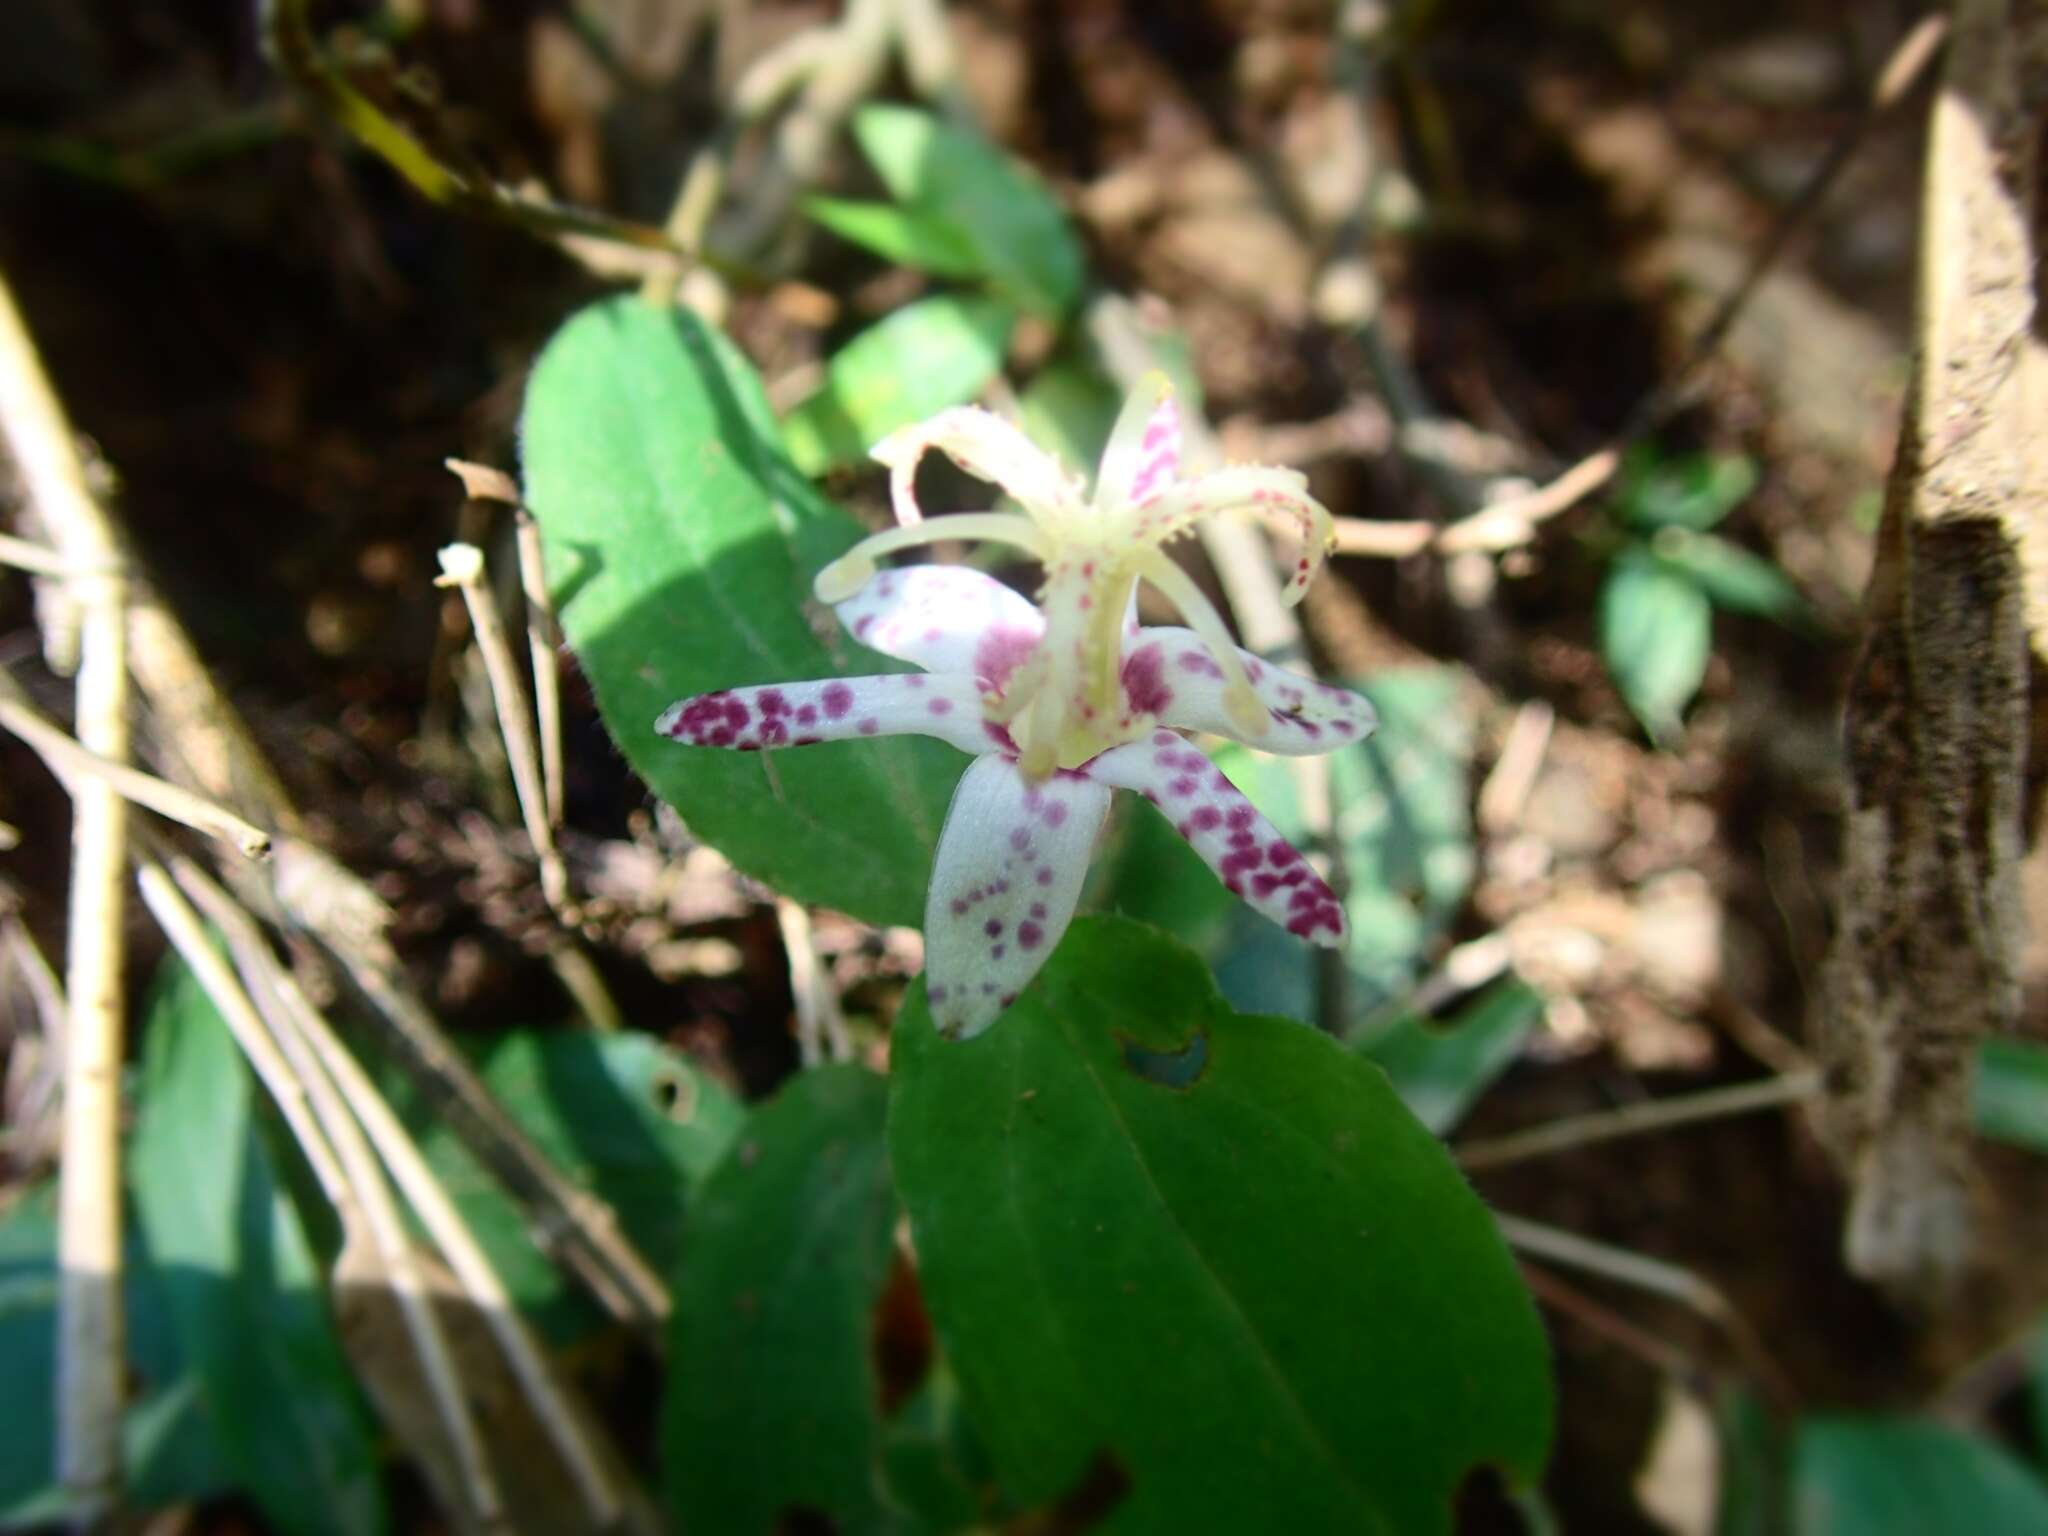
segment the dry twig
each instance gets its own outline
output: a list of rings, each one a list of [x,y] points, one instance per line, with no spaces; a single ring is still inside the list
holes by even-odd
[[[1553,1120],[1520,1132],[1461,1144],[1453,1150],[1461,1166],[1473,1172],[1578,1148],[1807,1101],[1821,1090],[1819,1075],[1810,1071]]]
[[[375,1161],[365,1162],[371,1146],[497,1337],[534,1410],[562,1453],[597,1526],[609,1526],[622,1510],[618,1491],[589,1437],[584,1416],[568,1401],[539,1344],[455,1205],[387,1101],[275,957],[250,914],[188,860],[172,861],[178,884],[227,939],[243,981],[299,1076],[311,1089],[321,1117],[367,1206],[390,1199]],[[393,1271],[394,1289],[408,1271],[422,1301],[428,1296],[401,1228],[391,1229],[373,1209],[379,1227],[378,1243]],[[394,1260],[389,1250],[389,1230],[396,1230],[405,1250]],[[451,1424],[451,1438],[460,1454],[464,1441]],[[437,1379],[423,1349],[429,1381]]]
[[[541,772],[540,758],[526,694],[495,599],[484,580],[483,555],[475,545],[457,543],[439,551],[443,573],[436,585],[459,587],[468,611],[479,650],[483,657],[525,827],[539,863],[543,892],[550,906],[566,921],[574,921],[565,866],[554,838]]]
[[[1489,500],[1462,477],[1446,476],[1439,461],[1409,456],[1436,491],[1461,515],[1447,526],[1426,520],[1388,521],[1337,518],[1338,551],[1366,557],[1403,558],[1431,549],[1446,556],[1469,552],[1499,553],[1528,543],[1542,523],[1571,509],[1608,483],[1619,469],[1627,446],[1651,433],[1688,403],[1706,365],[1717,354],[1744,308],[1844,170],[1876,121],[1903,101],[1923,76],[1947,34],[1947,17],[1927,16],[1893,49],[1863,108],[1835,140],[1822,164],[1777,215],[1766,237],[1751,254],[1741,278],[1721,299],[1698,331],[1676,369],[1636,405],[1616,440],[1590,453],[1539,488]],[[1411,435],[1407,429],[1431,414],[1419,385],[1381,336],[1375,320],[1363,325],[1367,349],[1389,408],[1400,428],[1393,436],[1398,446]],[[1367,59],[1373,36],[1340,31],[1340,56],[1354,92],[1363,92],[1370,77]]]
[[[217,804],[176,785],[90,751],[31,706],[12,679],[0,671],[0,725],[34,749],[74,794],[80,781],[97,781],[127,800],[212,837],[222,839],[250,858],[267,858],[271,845],[269,835]]]
[[[59,1210],[58,1435],[59,1479],[89,1522],[100,1519],[119,1498],[124,1341],[119,1144],[119,1082],[124,1024],[123,947],[127,806],[105,780],[84,775],[71,789],[74,811],[66,970],[70,1015],[66,1032]],[[126,586],[119,557],[93,498],[72,432],[9,289],[0,279],[0,422],[43,527],[72,573],[64,582],[78,620],[77,719],[81,747],[112,763],[128,756]]]

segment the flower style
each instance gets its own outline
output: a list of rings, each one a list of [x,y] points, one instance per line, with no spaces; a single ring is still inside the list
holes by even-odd
[[[1362,697],[1267,665],[1236,646],[1216,609],[1161,547],[1214,513],[1248,507],[1291,515],[1307,536],[1288,594],[1297,600],[1327,550],[1331,521],[1295,471],[1243,466],[1183,479],[1178,416],[1164,378],[1153,376],[1124,405],[1088,502],[1056,462],[996,415],[961,407],[884,439],[872,455],[890,468],[899,526],[865,540],[818,575],[815,589],[856,639],[923,672],[725,690],[680,701],[658,719],[655,730],[688,745],[754,750],[903,732],[936,736],[975,756],[955,793],[935,858],[926,914],[927,996],[942,1034],[965,1039],[986,1030],[1034,976],[1070,922],[1113,788],[1133,789],[1161,808],[1234,894],[1308,941],[1341,946],[1347,934],[1341,904],[1304,859],[1181,731],[1209,732],[1288,756],[1324,752],[1364,739],[1376,719]],[[878,570],[877,556],[951,537],[1003,542],[1028,551],[1046,570],[1037,605],[975,569],[930,564]],[[1022,512],[954,514],[926,523],[913,498],[915,466],[932,449],[1008,491]],[[1142,578],[1176,606],[1190,627],[1139,627],[1134,590]]]

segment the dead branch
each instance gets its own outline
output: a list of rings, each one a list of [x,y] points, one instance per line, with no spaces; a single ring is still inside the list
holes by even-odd
[[[2019,882],[2030,727],[2029,666],[2041,666],[2048,647],[2042,592],[2048,459],[2041,436],[2041,346],[2034,336],[2034,178],[2041,78],[2024,74],[2048,31],[2048,11],[2035,0],[1960,0],[1953,15],[1945,79],[1934,107],[1923,196],[1915,372],[1890,483],[1867,602],[1866,636],[1847,700],[1848,805],[1835,937],[1822,977],[1816,1025],[1829,1087],[1823,1128],[1853,1187],[1845,1246],[1849,1267],[1904,1296],[1931,1301],[1947,1289],[1968,1257],[1969,1073],[1976,1043],[2016,1020],[2017,958],[2025,923]]]
[[[123,980],[127,801],[102,777],[81,774],[70,786],[74,809],[65,973],[69,1007],[65,1044],[59,1207],[58,1400],[58,1478],[91,1522],[101,1519],[119,1501],[125,1345],[122,1287],[119,1109],[125,1004]],[[65,579],[65,628],[77,620],[76,719],[80,747],[112,765],[129,756],[126,584],[118,554],[89,486],[73,433],[8,286],[0,279],[0,423],[44,530],[74,573]]]

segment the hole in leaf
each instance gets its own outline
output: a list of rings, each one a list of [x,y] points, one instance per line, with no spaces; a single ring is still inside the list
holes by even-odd
[[[699,1097],[696,1082],[686,1074],[672,1067],[658,1069],[650,1075],[648,1086],[654,1105],[663,1116],[675,1124],[687,1124],[693,1119],[697,1109]]]
[[[1208,1063],[1208,1043],[1206,1030],[1196,1029],[1180,1050],[1163,1052],[1149,1049],[1126,1037],[1119,1037],[1125,1064],[1138,1077],[1172,1089],[1187,1089],[1200,1078]]]

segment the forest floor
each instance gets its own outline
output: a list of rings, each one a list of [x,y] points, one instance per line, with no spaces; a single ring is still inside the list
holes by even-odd
[[[548,955],[553,929],[501,764],[462,693],[463,607],[433,583],[437,547],[484,531],[441,464],[450,455],[510,467],[525,370],[555,324],[608,285],[526,232],[432,207],[277,89],[246,7],[27,1],[0,20],[0,261],[147,566],[286,778],[315,838],[376,886],[416,984],[458,1034],[576,1016]],[[1468,512],[1445,493],[1510,469],[1540,484],[1628,429],[1840,138],[1916,8],[1905,4],[1424,6],[1361,121],[1333,81],[1328,6],[1260,0],[1181,6],[979,0],[953,7],[963,83],[988,133],[1038,167],[1077,218],[1098,280],[1155,302],[1183,332],[1226,452],[1299,464],[1339,514],[1394,522]],[[1436,953],[1498,932],[1548,1017],[1462,1127],[1463,1141],[1801,1069],[1839,854],[1840,706],[1904,384],[1925,90],[1873,123],[1656,438],[1665,453],[1742,456],[1758,481],[1719,531],[1789,574],[1812,615],[1801,627],[1722,613],[1699,698],[1666,748],[1649,742],[1604,666],[1595,610],[1614,523],[1595,493],[1500,557],[1341,558],[1304,610],[1310,646],[1335,675],[1427,660],[1457,668],[1476,720],[1474,878]],[[1567,1530],[1657,1530],[1638,1485],[1673,1408],[1666,1383],[1746,1380],[1783,1408],[1919,1404],[2023,1330],[2047,1302],[2048,1174],[2021,1153],[1983,1149],[1978,1254],[1959,1302],[1928,1319],[1901,1312],[1842,1266],[1843,1185],[1795,1105],[1477,1170],[1480,1193],[1503,1210],[1683,1268],[1719,1293],[1738,1321],[1565,1266],[1541,1269],[1564,1401],[1550,1497]],[[753,5],[710,44],[624,4],[608,62],[549,4],[478,7],[448,0],[404,41],[406,66],[435,83],[438,123],[496,175],[659,224],[706,114],[703,91],[822,7]],[[789,962],[772,900],[688,841],[625,767],[572,668],[566,673],[567,856],[590,915],[583,942],[618,1013],[758,1097],[797,1067]],[[782,399],[850,332],[905,300],[902,274],[792,234],[728,323]],[[25,746],[0,737],[0,815],[20,836],[0,862],[9,896],[47,953],[62,952],[69,802]],[[886,1012],[917,948],[823,913],[815,940],[838,977]],[[1391,153],[1361,298],[1322,282],[1338,217]],[[0,584],[4,663],[59,714],[67,689],[43,670],[27,585]],[[1706,1494],[1665,1461],[1652,1503],[1682,1530]],[[2025,979],[2032,1030],[2048,1032],[2048,943],[2034,942]],[[164,943],[134,911],[127,955],[139,996]],[[1363,302],[1400,374],[1327,315]],[[46,1169],[49,1146],[13,1141],[0,1175],[19,1183]],[[877,480],[848,473],[831,486],[864,515],[883,516]]]

